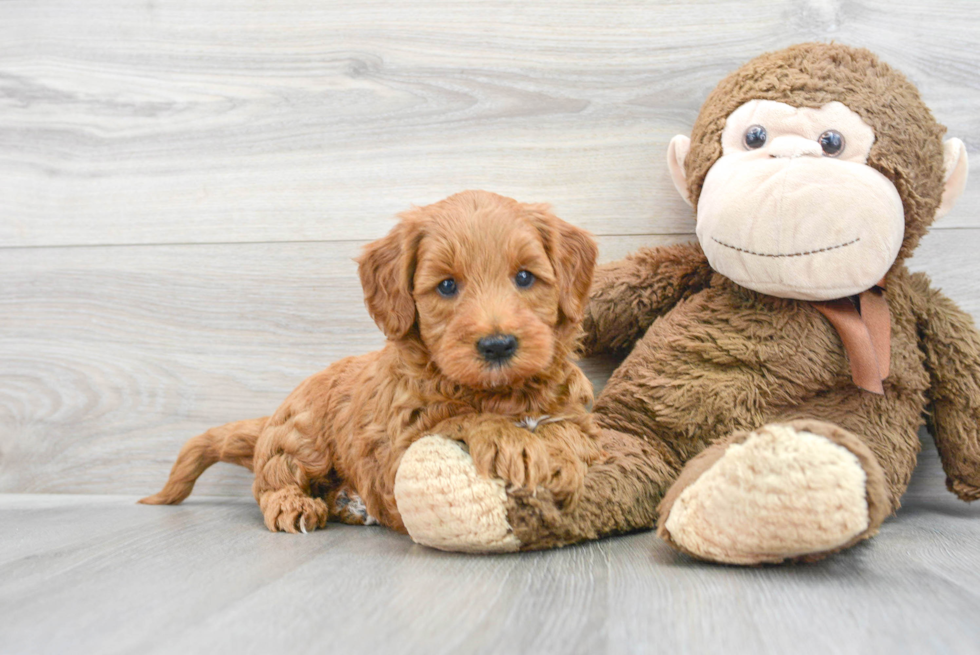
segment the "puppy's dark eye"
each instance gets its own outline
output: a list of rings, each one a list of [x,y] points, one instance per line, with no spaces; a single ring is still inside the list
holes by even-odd
[[[448,278],[438,283],[437,290],[440,295],[447,298],[455,296],[458,291],[456,283],[453,278]]]
[[[528,288],[533,285],[536,278],[532,273],[526,270],[521,270],[515,275],[514,282],[520,288]]]
[[[756,149],[760,148],[766,143],[767,137],[767,132],[765,128],[760,125],[753,125],[746,130],[744,137],[744,143],[747,149]]]
[[[820,136],[818,140],[825,155],[831,157],[836,157],[844,150],[845,146],[844,136],[835,130],[827,130]]]

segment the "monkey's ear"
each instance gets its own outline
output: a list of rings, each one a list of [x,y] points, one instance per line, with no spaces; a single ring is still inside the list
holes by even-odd
[[[684,164],[690,149],[690,138],[684,135],[676,135],[670,142],[667,154],[667,161],[673,182],[677,190],[688,205],[693,207],[693,204],[689,197],[686,175]]]
[[[402,220],[384,237],[366,245],[358,261],[358,270],[368,311],[379,327],[389,339],[400,339],[408,333],[414,324],[416,312],[412,288],[418,244],[421,239],[421,224],[408,212],[402,215]]]
[[[959,138],[952,138],[944,142],[944,153],[945,185],[941,203],[936,213],[937,219],[948,213],[965,189],[969,167],[967,154],[965,146]]]

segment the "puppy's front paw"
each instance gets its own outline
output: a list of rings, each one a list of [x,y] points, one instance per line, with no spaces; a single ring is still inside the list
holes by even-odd
[[[495,423],[474,428],[464,439],[477,470],[482,475],[489,478],[498,477],[510,484],[532,490],[551,479],[551,463],[545,443],[526,430],[507,423]]]
[[[326,526],[328,515],[328,509],[326,504],[322,499],[310,497],[298,489],[287,488],[268,492],[260,499],[260,507],[263,513],[266,527],[271,531],[284,531],[292,533],[305,533]]]

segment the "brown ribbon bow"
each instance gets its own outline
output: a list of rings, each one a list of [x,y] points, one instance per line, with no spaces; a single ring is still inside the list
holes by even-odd
[[[882,381],[889,376],[890,362],[890,336],[891,330],[889,306],[884,294],[885,279],[882,279],[877,285],[857,296],[813,303],[814,307],[829,320],[840,337],[849,360],[854,383],[859,387],[876,394],[883,395],[884,391]]]

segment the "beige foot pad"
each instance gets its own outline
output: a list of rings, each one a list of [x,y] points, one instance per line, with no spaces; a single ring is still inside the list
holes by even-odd
[[[683,550],[703,559],[736,564],[771,562],[834,550],[847,544],[869,528],[869,508],[866,496],[867,474],[858,459],[850,450],[816,434],[797,430],[788,425],[769,425],[752,433],[743,442],[728,446],[723,455],[677,497],[663,525],[672,541]]]
[[[488,479],[478,474],[470,456],[458,442],[439,436],[426,436],[412,445],[404,455],[397,471],[394,490],[398,509],[407,530],[414,541],[426,546],[449,551],[491,553],[517,551],[521,544],[508,525],[506,508],[507,498],[503,480]]]

